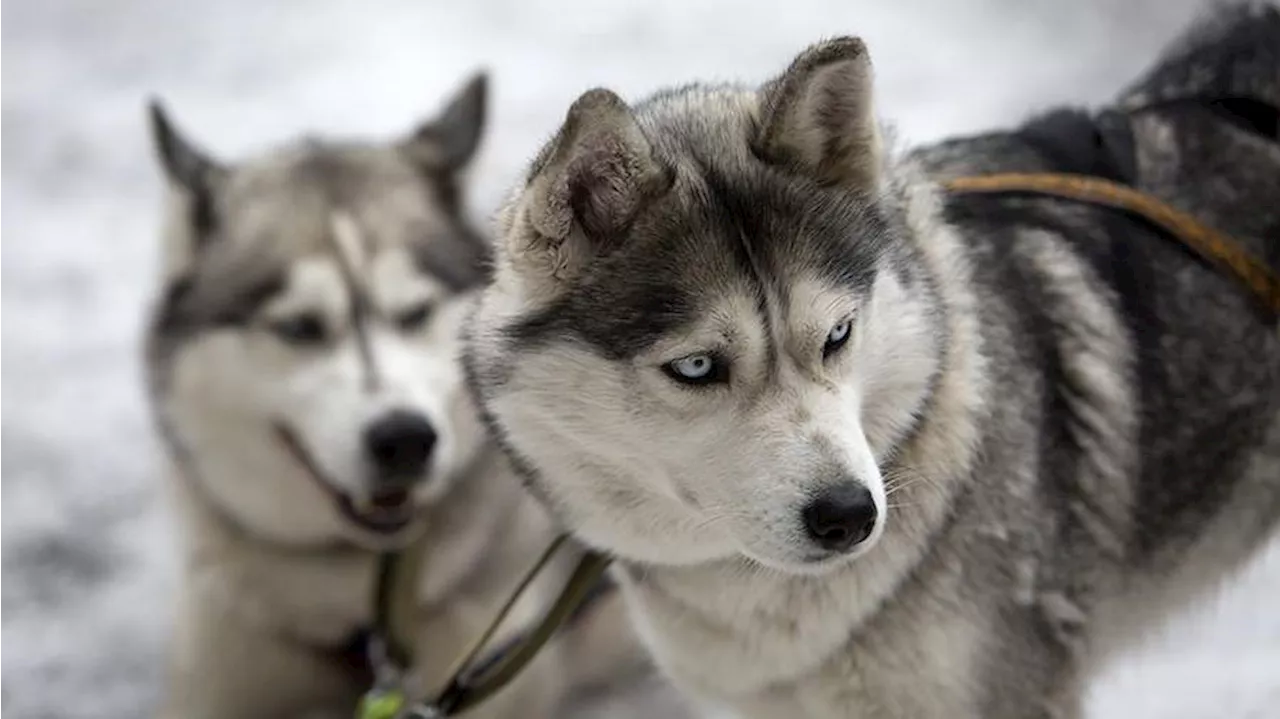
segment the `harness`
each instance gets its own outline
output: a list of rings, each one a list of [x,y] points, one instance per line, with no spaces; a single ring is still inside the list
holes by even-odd
[[[487,700],[515,679],[560,628],[580,615],[609,589],[602,580],[611,559],[602,554],[586,550],[555,601],[534,626],[486,655],[481,655],[514,606],[565,544],[569,535],[556,536],[528,571],[489,624],[449,671],[446,682],[421,703],[409,707],[404,687],[405,674],[412,663],[411,627],[417,577],[421,570],[425,546],[416,546],[413,551],[381,554],[375,594],[375,624],[368,637],[366,654],[375,683],[360,701],[356,719],[437,719],[458,715]]]
[[[360,704],[357,719],[438,719],[455,716],[487,700],[517,676],[555,632],[602,592],[602,577],[612,558],[590,550],[584,554],[558,598],[533,627],[481,659],[481,653],[519,598],[565,542],[566,534],[556,538],[524,577],[513,594],[448,675],[449,679],[424,702],[409,706],[400,683],[411,660],[411,644],[395,641],[408,615],[399,605],[413,599],[414,579],[422,564],[421,553],[384,554],[380,561],[377,592],[377,617],[368,655],[376,682]],[[1188,214],[1125,183],[1137,174],[1127,117],[1110,110],[1089,121],[1104,153],[1083,162],[1061,162],[1074,171],[1039,173],[1003,173],[953,178],[941,184],[950,194],[1033,195],[1108,208],[1145,221],[1216,268],[1239,281],[1269,313],[1280,316],[1280,277],[1230,236],[1203,223]],[[1134,112],[1149,108],[1130,108]]]
[[[1149,222],[1225,273],[1233,276],[1254,294],[1263,307],[1274,313],[1280,313],[1280,279],[1264,262],[1253,256],[1233,239],[1154,197],[1113,181],[1084,175],[1052,173],[1002,173],[998,174],[955,178],[943,184],[946,189],[955,194],[1034,194],[1086,203],[1127,212]]]

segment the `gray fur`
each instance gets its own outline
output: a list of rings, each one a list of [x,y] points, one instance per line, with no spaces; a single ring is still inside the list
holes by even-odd
[[[479,75],[438,116],[406,137],[386,143],[304,139],[237,163],[218,163],[180,135],[155,104],[152,129],[170,190],[162,289],[150,321],[146,355],[153,411],[173,463],[171,489],[184,537],[180,602],[163,716],[186,719],[249,719],[253,717],[349,717],[372,680],[358,638],[374,625],[374,586],[380,553],[423,542],[425,555],[409,637],[418,661],[407,671],[406,690],[413,700],[442,685],[447,671],[506,599],[512,583],[556,533],[548,518],[510,479],[511,470],[478,423],[457,362],[460,329],[472,292],[489,272],[490,245],[464,216],[459,187],[483,130],[486,83]],[[515,684],[476,713],[484,717],[550,717],[575,691],[640,677],[644,659],[623,621],[617,593],[607,596]],[[431,431],[422,466],[396,470],[392,488],[368,437],[389,416],[410,416]],[[508,641],[546,604],[567,566],[556,565],[521,603],[495,640]],[[59,548],[28,547],[30,555]]]
[[[901,157],[883,153],[869,135],[835,131],[782,153],[760,152],[759,133],[778,114],[773,97],[815,58],[861,46],[849,38],[817,46],[763,89],[692,86],[664,92],[629,109],[671,186],[644,202],[625,227],[594,243],[571,276],[542,272],[522,259],[540,251],[539,194],[518,192],[501,216],[495,278],[477,309],[466,356],[470,379],[492,428],[542,497],[581,538],[619,556],[628,597],[656,659],[676,682],[696,695],[751,717],[1078,717],[1088,676],[1106,657],[1178,606],[1220,583],[1274,531],[1280,510],[1280,331],[1246,288],[1142,221],[1111,210],[1045,198],[946,196],[937,181],[984,172],[1091,171],[1120,179],[1223,230],[1280,272],[1280,148],[1268,112],[1280,97],[1280,11],[1265,4],[1226,5],[1186,35],[1114,105],[1097,114],[1065,109],[1011,130],[951,141]],[[804,396],[827,397],[862,382],[860,426],[892,497],[883,535],[853,559],[818,571],[761,550],[760,538],[795,536],[766,510],[821,480],[796,471],[824,472],[835,452],[806,433],[840,429],[812,422]],[[857,372],[806,360],[808,328],[788,324],[788,308],[827,318],[797,297],[814,279],[834,295],[854,297],[856,322],[881,343],[856,346]],[[726,386],[699,395],[665,385],[656,366],[701,337],[699,327],[717,312],[734,318],[728,345],[733,364]],[[835,108],[869,96],[870,75],[817,93]],[[752,308],[722,309],[735,296],[751,297]]]

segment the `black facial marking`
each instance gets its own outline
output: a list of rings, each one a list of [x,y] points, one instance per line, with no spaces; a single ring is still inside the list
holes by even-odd
[[[225,293],[202,292],[195,277],[188,275],[181,276],[172,281],[163,292],[154,314],[150,333],[154,340],[162,339],[167,346],[177,345],[205,331],[220,328],[247,326],[265,304],[285,289],[286,281],[283,271],[275,271],[246,279],[238,286],[228,288]]]
[[[755,291],[756,311],[762,324],[765,341],[765,366],[770,373],[777,367],[778,349],[773,327],[773,319],[769,307],[769,290],[777,290],[770,281],[768,270],[763,261],[762,252],[755,246],[761,243],[759,233],[765,230],[755,217],[747,214],[750,203],[730,186],[719,172],[706,172],[705,179],[709,202],[707,207],[716,208],[719,214],[715,221],[724,231],[731,232],[733,256],[740,272],[751,279],[750,283]],[[787,293],[774,291],[775,296],[786,298]]]
[[[431,316],[433,308],[430,303],[425,301],[416,304],[396,314],[394,321],[400,330],[406,332],[413,332],[422,328]]]
[[[785,304],[790,282],[805,274],[851,293],[866,293],[875,279],[877,263],[885,258],[892,232],[888,223],[858,194],[836,188],[826,188],[757,163],[731,172],[717,166],[712,158],[700,158],[698,174],[685,179],[686,191],[673,191],[653,202],[636,217],[628,232],[589,265],[584,273],[556,302],[507,330],[512,342],[531,346],[554,337],[577,339],[610,359],[631,359],[659,339],[698,319],[720,292],[745,287],[755,295],[760,321],[766,324],[770,357],[776,357],[768,297]]]
[[[356,269],[352,266],[349,257],[336,236],[330,236],[331,249],[348,294],[350,311],[349,318],[352,332],[365,374],[365,389],[370,392],[377,391],[381,385],[381,379],[369,338],[369,319],[373,313],[374,309]],[[361,242],[362,252],[367,252],[369,245],[361,230],[361,236],[357,239]]]
[[[370,392],[377,391],[381,386],[381,377],[372,348],[369,337],[369,322],[372,312],[371,304],[362,288],[353,284],[350,286],[351,306],[351,323],[353,335],[365,370],[365,387]]]
[[[249,286],[242,292],[232,297],[215,316],[215,324],[226,326],[245,326],[266,303],[285,289],[287,283],[284,273],[280,271],[263,277]]]
[[[554,338],[574,338],[585,341],[604,356],[614,360],[628,359],[645,350],[658,338],[693,319],[693,306],[685,291],[672,281],[667,268],[656,262],[633,268],[635,279],[623,283],[619,269],[597,273],[598,281],[577,288],[544,310],[511,327],[507,334],[516,343],[535,347]]]
[[[276,320],[270,323],[271,330],[280,338],[287,343],[301,347],[314,347],[324,345],[329,336],[323,316],[313,312],[306,312],[297,315]]]

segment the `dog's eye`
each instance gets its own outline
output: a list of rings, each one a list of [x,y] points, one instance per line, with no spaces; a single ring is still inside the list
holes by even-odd
[[[834,326],[828,333],[823,349],[823,357],[826,358],[833,354],[846,344],[851,334],[851,321],[847,320]]]
[[[300,346],[320,344],[325,341],[327,334],[323,318],[316,313],[306,313],[272,321],[269,328],[278,337],[287,343]]]
[[[421,328],[431,316],[432,310],[431,304],[427,302],[421,302],[399,313],[395,317],[395,321],[398,327],[403,331],[408,332],[415,331]]]
[[[711,354],[705,353],[698,353],[674,360],[664,365],[664,371],[673,379],[683,384],[698,385],[728,382],[728,368],[727,363]]]

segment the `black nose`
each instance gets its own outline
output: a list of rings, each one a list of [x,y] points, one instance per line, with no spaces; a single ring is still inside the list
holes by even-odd
[[[366,428],[364,438],[366,449],[376,468],[380,477],[389,479],[410,480],[418,478],[425,469],[437,440],[437,434],[426,418],[419,413],[397,410],[382,416]]]
[[[874,529],[877,513],[874,500],[869,490],[860,483],[845,482],[825,490],[814,498],[801,512],[808,536],[818,545],[830,551],[845,552],[868,538]]]

